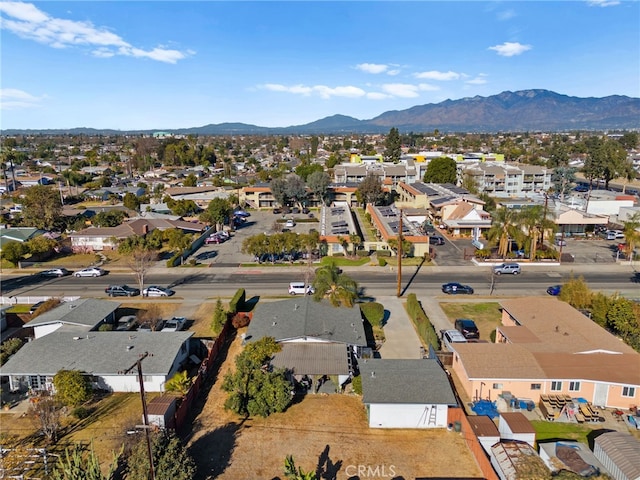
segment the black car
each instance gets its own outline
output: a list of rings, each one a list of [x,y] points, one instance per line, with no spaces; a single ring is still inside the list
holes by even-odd
[[[61,277],[66,276],[71,274],[71,272],[65,268],[56,268],[48,270],[47,270],[40,272],[40,275],[44,277]]]
[[[474,321],[470,319],[455,319],[455,329],[459,331],[467,339],[480,339],[479,331]]]
[[[430,239],[430,244],[435,245],[444,245],[445,243],[445,241],[443,237],[439,236],[431,236]]]
[[[105,293],[109,296],[113,297],[118,296],[130,296],[128,297],[140,295],[140,291],[138,288],[130,287],[126,285],[113,285],[105,288]]]
[[[442,284],[442,292],[448,294],[472,294],[475,292],[471,286],[467,285],[459,284],[461,283],[451,282],[453,283]]]

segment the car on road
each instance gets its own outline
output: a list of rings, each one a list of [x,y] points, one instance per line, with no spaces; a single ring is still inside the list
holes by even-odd
[[[75,277],[97,277],[101,276],[106,275],[106,271],[100,268],[96,267],[89,267],[84,269],[76,271],[73,275]]]
[[[470,319],[456,319],[454,323],[455,329],[461,333],[467,340],[474,339],[479,339],[480,335],[479,331],[474,321]]]
[[[127,285],[112,285],[105,288],[105,292],[108,296],[112,297],[119,296],[126,296],[130,297],[140,295],[140,290],[137,288],[131,287]]]
[[[305,294],[310,295],[315,293],[315,289],[311,286],[306,284],[306,287],[304,282],[291,282],[288,289],[288,293],[292,295],[296,295],[300,294],[303,295]]]
[[[493,268],[493,273],[497,275],[506,274],[511,274],[516,275],[521,273],[521,266],[517,263],[505,263],[497,265]]]
[[[71,274],[71,272],[65,268],[53,268],[55,269],[51,269],[40,272],[40,275],[44,277],[61,277],[66,276]]]
[[[548,294],[552,296],[556,296],[560,295],[562,287],[562,285],[551,285],[553,286],[549,286],[546,291],[547,293]]]
[[[291,228],[295,227],[296,224],[294,220],[292,219],[288,219],[285,224],[286,229],[287,228]]]
[[[186,317],[173,317],[173,318],[165,322],[163,328],[159,331],[164,332],[175,332],[180,331],[184,329],[186,325]]]
[[[142,295],[146,297],[168,297],[174,295],[176,291],[164,287],[153,285],[143,289]]]
[[[475,292],[471,286],[462,284],[456,282],[452,282],[448,283],[442,285],[442,292],[448,294],[472,294]]]
[[[431,236],[429,240],[430,244],[435,245],[444,245],[445,243],[445,241],[443,237],[439,236]]]

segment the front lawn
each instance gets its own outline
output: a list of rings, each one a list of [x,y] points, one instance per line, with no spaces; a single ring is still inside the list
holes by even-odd
[[[352,258],[336,256],[329,256],[321,258],[320,265],[323,266],[334,264],[336,266],[360,266],[368,264],[370,260],[369,256],[365,257]]]
[[[501,322],[501,312],[499,303],[495,302],[469,303],[445,302],[441,302],[440,305],[451,323],[453,324],[457,318],[468,318],[474,320],[480,332],[480,339],[489,341],[491,334]]]

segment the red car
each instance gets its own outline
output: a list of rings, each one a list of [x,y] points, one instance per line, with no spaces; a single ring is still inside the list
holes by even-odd
[[[205,239],[205,244],[220,244],[224,242],[224,241],[220,236],[212,235],[214,236],[210,236]]]

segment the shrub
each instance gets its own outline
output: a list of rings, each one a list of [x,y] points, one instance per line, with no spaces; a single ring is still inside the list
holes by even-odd
[[[234,296],[230,302],[229,307],[229,313],[234,314],[243,309],[245,305],[246,295],[244,287],[237,290]]]
[[[378,258],[378,264],[383,267],[387,265],[387,260],[384,258]]]
[[[357,250],[356,255],[359,257],[367,257],[371,255],[371,252],[367,250],[363,249],[359,250]]]
[[[377,257],[391,257],[391,251],[389,250],[377,250],[376,253]]]
[[[476,258],[485,259],[489,258],[491,255],[491,251],[488,249],[479,249],[475,252],[475,256]]]
[[[352,378],[352,388],[355,394],[362,395],[362,379],[360,375]]]
[[[366,320],[373,326],[381,327],[384,316],[384,307],[382,304],[375,302],[370,302],[368,303],[364,303],[360,305],[361,311]]]
[[[113,331],[114,327],[112,324],[105,324],[107,323],[100,325],[98,331],[103,332],[109,331]]]
[[[232,326],[237,329],[245,327],[249,325],[250,321],[250,317],[247,315],[243,313],[237,313],[233,316],[232,321]]]
[[[0,345],[0,365],[2,365],[16,352],[22,347],[23,343],[22,339],[16,338],[7,340]]]
[[[490,341],[491,343],[495,343],[496,337],[496,330],[492,330],[490,334]]]
[[[181,255],[181,253],[177,253],[168,260],[167,259],[166,265],[168,268],[172,268],[176,266],[180,261]]]
[[[337,252],[332,255],[335,257],[343,257],[345,256],[343,252]]]
[[[435,350],[439,350],[439,340],[434,328],[416,297],[415,293],[410,293],[407,299],[406,309],[413,321],[420,336],[424,342],[430,344]]]
[[[92,412],[91,411],[91,410],[85,407],[81,406],[77,407],[72,410],[71,415],[80,420],[84,419],[90,416]]]

